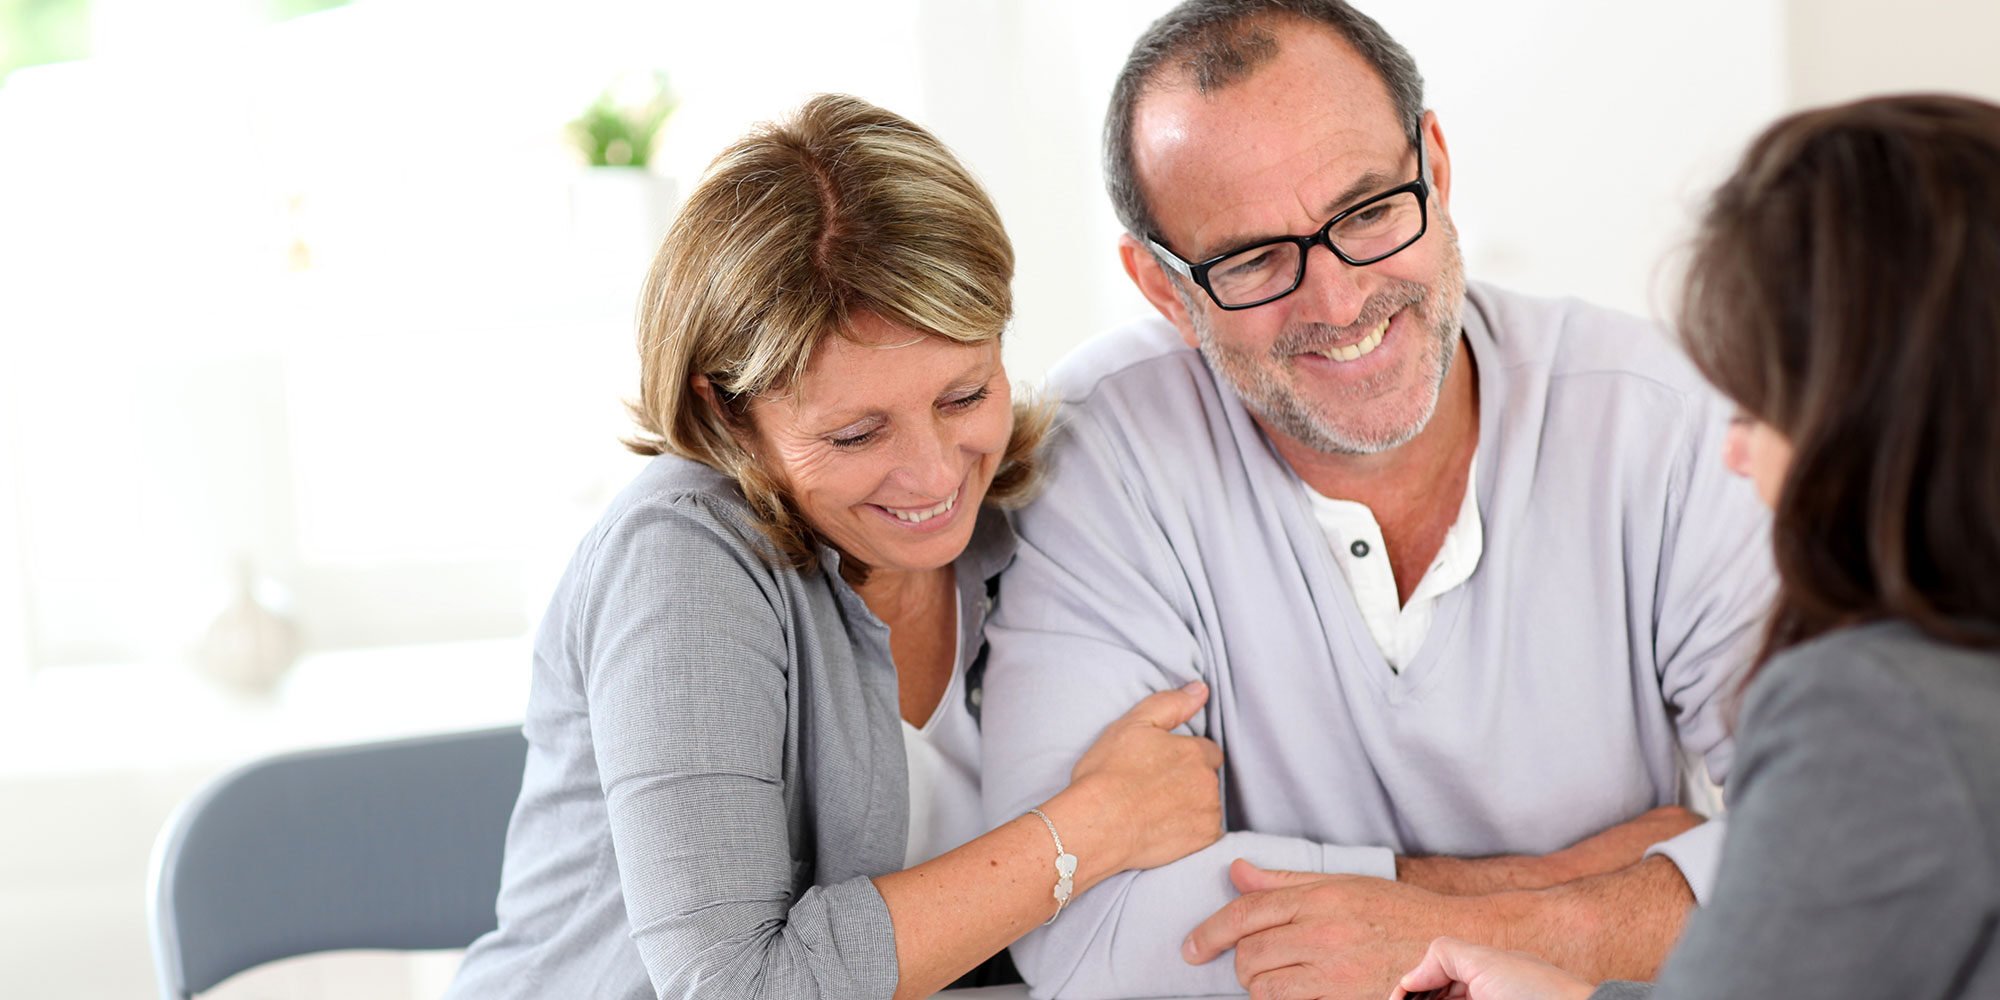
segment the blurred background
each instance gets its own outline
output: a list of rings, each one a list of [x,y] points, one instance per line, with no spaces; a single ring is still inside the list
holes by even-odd
[[[631,327],[638,283],[675,199],[730,138],[821,90],[846,90],[918,119],[952,145],[990,188],[1018,246],[1018,314],[1006,352],[1015,379],[1029,383],[1091,333],[1147,311],[1118,268],[1095,147],[1104,101],[1125,49],[1165,0],[881,0],[841,3],[429,0],[0,0],[0,810],[0,992],[13,997],[136,998],[153,993],[142,908],[148,846],[175,803],[221,768],[275,750],[518,720],[527,678],[526,639],[573,545],[640,461],[618,447],[637,370]],[[1472,277],[1659,315],[1693,208],[1762,123],[1802,105],[1887,90],[1948,89],[2000,98],[1999,7],[1975,0],[1695,0],[1669,5],[1570,0],[1377,0],[1362,4],[1415,52],[1455,157],[1453,207]],[[281,965],[223,986],[215,997],[432,996],[451,974],[448,955],[415,960],[350,955]],[[671,106],[653,144],[612,135],[591,160],[571,126],[602,101],[630,124]]]

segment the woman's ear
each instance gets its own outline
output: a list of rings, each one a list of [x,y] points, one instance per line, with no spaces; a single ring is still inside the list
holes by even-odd
[[[691,389],[709,406],[719,414],[723,414],[714,386],[708,377],[703,374],[693,374],[689,380]]]
[[[741,422],[739,413],[733,412],[725,399],[725,393],[705,374],[690,375],[689,383],[692,390],[721,422],[726,427],[747,447],[747,443],[741,441]]]
[[[740,448],[754,460],[759,458],[753,429],[744,419],[732,411],[724,401],[722,392],[705,374],[690,375],[689,385],[717,417]]]

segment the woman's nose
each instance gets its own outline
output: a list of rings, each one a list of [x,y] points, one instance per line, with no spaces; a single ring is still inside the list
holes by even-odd
[[[1749,425],[1741,419],[1733,420],[1727,430],[1723,447],[1722,459],[1726,468],[1733,473],[1746,477],[1750,476],[1748,439],[1749,435]]]
[[[907,488],[927,499],[940,499],[948,495],[959,485],[960,475],[955,457],[957,453],[956,436],[949,426],[934,426],[905,435],[899,470],[907,480]]]

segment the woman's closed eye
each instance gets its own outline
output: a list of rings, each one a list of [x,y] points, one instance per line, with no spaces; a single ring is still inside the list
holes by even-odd
[[[842,430],[827,436],[825,440],[834,447],[846,450],[862,448],[878,439],[886,429],[880,424],[861,426]],[[942,400],[937,404],[938,408],[948,413],[960,413],[970,411],[991,395],[991,385],[983,385],[977,389],[956,397]]]
[[[842,429],[827,436],[825,440],[836,448],[853,449],[862,447],[872,442],[880,435],[882,428],[879,422]]]
[[[874,440],[878,433],[875,429],[847,436],[829,437],[828,441],[836,447],[846,449],[859,448]]]
[[[990,385],[983,385],[977,389],[960,397],[941,402],[940,407],[949,411],[960,412],[974,408],[979,403],[989,397],[991,390]]]

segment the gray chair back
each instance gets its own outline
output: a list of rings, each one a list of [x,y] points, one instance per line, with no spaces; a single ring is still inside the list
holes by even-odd
[[[521,786],[526,744],[518,726],[465,733],[291,753],[255,762],[214,781],[181,806],[155,843],[150,884],[150,931],[163,998],[182,1000],[211,988],[236,973],[284,957],[342,949],[418,950],[463,947],[496,926],[495,906],[508,821]]]

